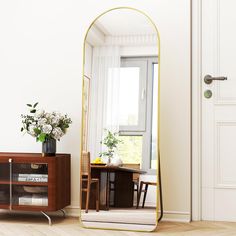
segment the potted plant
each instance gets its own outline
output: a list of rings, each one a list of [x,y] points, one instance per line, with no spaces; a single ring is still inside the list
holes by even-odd
[[[42,156],[54,156],[56,152],[56,140],[60,141],[61,138],[66,132],[72,122],[70,118],[66,115],[62,115],[61,113],[57,112],[52,112],[50,113],[43,110],[37,109],[38,103],[33,104],[26,104],[30,109],[29,114],[25,115],[21,114],[22,121],[22,125],[21,132],[25,131],[27,133],[36,138],[36,141],[42,142]]]
[[[100,157],[107,157],[107,165],[110,165],[111,163],[111,159],[112,159],[117,148],[117,146],[121,141],[118,137],[119,133],[113,132],[110,131],[105,129],[105,136],[103,140],[100,143],[106,146],[106,151],[100,153]]]

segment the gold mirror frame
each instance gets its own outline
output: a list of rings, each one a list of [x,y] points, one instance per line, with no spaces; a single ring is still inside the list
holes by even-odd
[[[144,12],[138,9],[131,7],[115,7],[117,8],[112,8],[102,13],[95,18],[92,22],[87,30],[84,38],[83,49],[83,56],[82,83],[82,111],[81,122],[82,120],[81,127],[81,142],[80,149],[81,147],[80,154],[80,168],[81,166],[82,155],[83,145],[83,138],[84,116],[83,118],[84,110],[84,98],[83,94],[84,88],[84,79],[85,73],[84,75],[85,63],[85,45],[87,36],[89,32],[89,31],[96,21],[98,19],[102,16],[109,12],[116,10],[122,9],[126,9],[133,10],[140,13],[145,16],[146,16],[149,21],[154,28],[157,34],[158,59],[158,95],[157,100],[158,98],[157,107],[158,114],[157,117],[158,117],[157,134],[158,139],[157,142],[158,149],[157,164],[157,183],[156,204],[157,202],[156,209],[156,226],[152,231],[138,230],[117,229],[115,228],[106,228],[90,227],[84,226],[83,222],[81,220],[81,203],[80,206],[79,221],[80,225],[84,228],[91,229],[110,230],[121,231],[144,232],[151,232],[156,231],[158,224],[158,222],[162,219],[163,215],[163,211],[162,190],[161,178],[160,157],[160,35],[156,25],[155,24],[151,17],[149,16]],[[80,179],[80,203],[82,198],[81,183],[81,177]],[[159,212],[159,205],[160,207],[160,215],[158,214]]]

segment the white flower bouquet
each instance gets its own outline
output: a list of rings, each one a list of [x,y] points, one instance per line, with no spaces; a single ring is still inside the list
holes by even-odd
[[[50,139],[54,139],[59,141],[62,136],[64,135],[72,122],[70,118],[66,115],[62,115],[61,113],[57,112],[53,112],[49,113],[42,110],[37,109],[38,102],[34,104],[27,104],[27,105],[30,109],[30,114],[25,115],[21,114],[22,121],[22,125],[21,132],[25,131],[32,136],[36,138],[36,140],[42,142],[42,143]]]

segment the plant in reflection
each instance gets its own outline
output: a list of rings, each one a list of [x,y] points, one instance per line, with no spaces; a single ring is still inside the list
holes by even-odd
[[[100,157],[106,157],[108,158],[108,162],[106,163],[110,164],[112,158],[116,150],[118,145],[121,141],[119,138],[119,133],[115,132],[112,132],[106,129],[105,130],[105,134],[103,139],[100,143],[104,145],[106,149],[107,150],[100,153]]]

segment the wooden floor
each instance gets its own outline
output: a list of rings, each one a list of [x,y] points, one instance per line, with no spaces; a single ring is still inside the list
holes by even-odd
[[[183,223],[163,222],[159,224],[158,231],[153,233],[139,233],[123,231],[116,231],[94,230],[81,228],[78,222],[78,218],[68,218],[64,219],[56,216],[52,217],[53,221],[53,226],[49,226],[46,219],[42,216],[28,215],[19,214],[15,215],[11,213],[12,214],[0,214],[0,235],[3,236],[71,236],[116,236],[145,236],[156,235],[160,236],[165,235],[174,235],[179,236],[183,235],[198,236],[210,235],[215,236],[236,235],[236,223],[210,222],[201,222]]]

